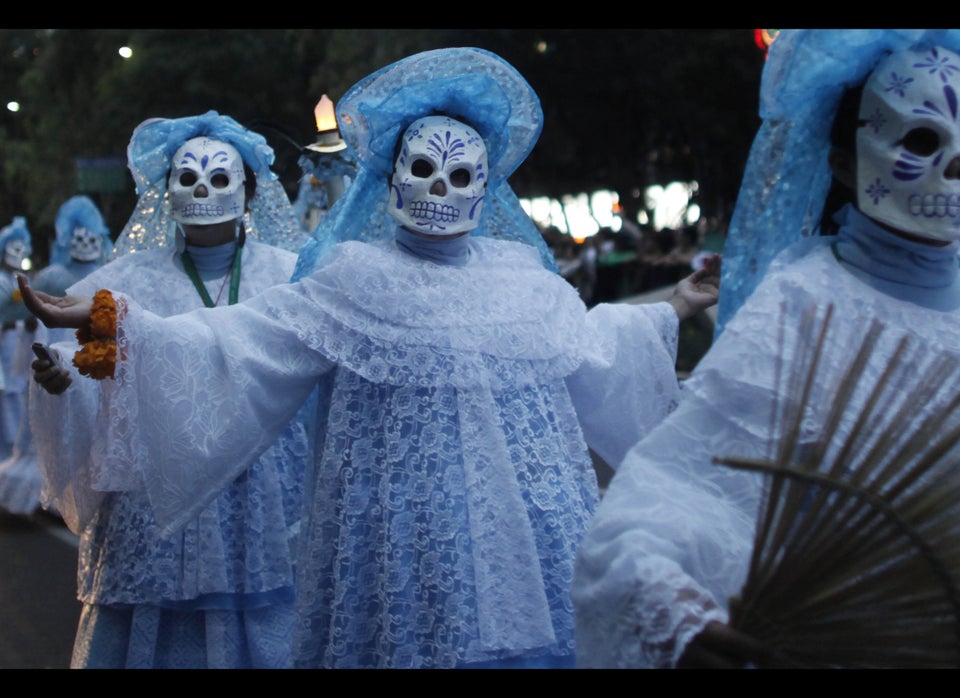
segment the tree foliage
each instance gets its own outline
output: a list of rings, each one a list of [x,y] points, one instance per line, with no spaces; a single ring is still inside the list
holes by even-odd
[[[698,30],[500,29],[266,29],[0,29],[0,85],[5,101],[15,98],[23,105],[19,113],[4,112],[0,120],[0,226],[19,214],[26,216],[42,257],[60,204],[77,192],[76,158],[101,157],[124,158],[131,131],[146,118],[193,115],[213,109],[255,126],[277,151],[276,169],[292,197],[297,191],[299,147],[314,139],[313,108],[322,93],[337,101],[351,85],[374,70],[419,50],[465,44],[493,50],[517,67],[539,94],[545,118],[541,140],[511,181],[520,196],[559,196],[603,188],[617,190],[629,211],[643,204],[639,194],[649,184],[696,180],[700,186],[701,205],[708,215],[727,215],[733,203],[752,138],[759,123],[756,112],[762,57],[747,29]],[[118,234],[136,201],[131,178],[125,192],[89,192],[103,210],[113,233]],[[118,47],[131,46],[132,58],[120,59]]]

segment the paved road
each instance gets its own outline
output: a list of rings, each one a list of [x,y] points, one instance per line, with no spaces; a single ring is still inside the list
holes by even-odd
[[[81,604],[76,599],[77,542],[75,536],[56,520],[42,514],[29,519],[0,514],[0,669],[68,669]]]

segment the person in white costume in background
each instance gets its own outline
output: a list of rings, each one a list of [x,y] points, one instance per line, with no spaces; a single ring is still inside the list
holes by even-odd
[[[112,245],[110,233],[96,204],[87,196],[78,195],[70,198],[60,207],[55,223],[55,237],[51,246],[50,263],[35,274],[33,285],[44,292],[57,295],[65,293],[70,286],[101,266],[106,260]],[[34,514],[41,506],[41,478],[28,417],[19,420],[16,440],[11,455],[0,463],[0,509],[12,514],[25,516]],[[41,325],[32,336],[35,341],[50,342],[69,338],[73,333],[67,330],[48,330]],[[28,366],[35,356],[24,349],[19,349],[24,367]],[[23,373],[23,392],[25,399],[29,399],[28,373]]]
[[[778,375],[790,375],[798,361],[802,312],[832,305],[836,320],[821,356],[837,365],[849,360],[868,321],[879,320],[887,329],[873,348],[864,375],[878,375],[889,363],[900,337],[910,334],[923,346],[955,352],[960,343],[960,282],[957,258],[960,236],[960,55],[960,32],[953,30],[782,30],[771,47],[762,80],[761,115],[765,119],[752,148],[725,250],[719,335],[685,385],[678,409],[631,449],[617,470],[578,555],[574,587],[579,667],[763,666],[767,649],[727,625],[730,599],[741,593],[750,561],[763,482],[761,475],[712,463],[713,457],[763,458],[783,436],[771,415],[792,396]],[[820,422],[833,403],[836,385],[817,383],[806,429]],[[835,439],[841,443],[851,426],[842,422]]]
[[[298,615],[295,650],[296,667],[572,667],[574,656],[573,620],[569,594],[574,554],[599,496],[587,443],[606,459],[619,460],[626,445],[669,412],[679,392],[675,364],[679,320],[716,303],[718,273],[703,271],[684,280],[668,303],[605,305],[588,312],[575,289],[553,270],[549,249],[506,181],[540,136],[542,113],[536,95],[515,68],[485,50],[458,47],[420,53],[385,67],[354,85],[338,104],[340,129],[359,166],[356,179],[326,215],[299,258],[294,280],[237,306],[160,319],[123,295],[54,298],[23,289],[41,319],[54,325],[86,326],[115,302],[116,328],[108,321],[96,331],[117,338],[121,354],[107,410],[114,415],[139,414],[165,429],[132,431],[121,417],[105,435],[108,462],[121,462],[120,449],[148,455],[148,472],[128,474],[128,483],[141,475],[161,521],[171,528],[257,454],[315,387],[319,387],[315,449],[297,566]],[[193,419],[178,405],[206,405],[205,420]],[[200,446],[206,457],[201,467],[191,453]]]
[[[60,207],[54,224],[55,234],[51,247],[49,264],[37,272],[32,282],[35,287],[51,294],[62,294],[71,286],[106,262],[112,249],[112,240],[102,214],[94,201],[86,195],[77,195],[69,198]],[[68,333],[63,332],[59,335],[47,335],[48,340],[57,341]]]
[[[152,514],[149,499],[142,487],[116,493],[108,490],[144,457],[133,442],[110,441],[112,448],[125,451],[119,470],[98,448],[101,439],[114,440],[109,414],[98,407],[113,383],[81,377],[77,367],[35,361],[35,380],[30,397],[31,421],[44,478],[43,504],[60,512],[70,529],[79,535],[78,595],[83,607],[72,659],[73,668],[285,668],[290,666],[294,592],[293,552],[299,520],[308,435],[299,419],[276,425],[269,446],[223,481],[221,490],[204,498],[176,532],[165,533]],[[198,116],[147,120],[135,129],[128,147],[128,162],[139,192],[137,207],[118,239],[113,261],[69,287],[68,293],[90,293],[104,286],[126,294],[160,317],[197,308],[234,305],[290,278],[297,256],[289,247],[302,237],[284,190],[270,168],[274,155],[264,137],[213,111]],[[180,436],[167,425],[134,410],[121,417],[134,433],[151,431],[176,452]],[[218,418],[204,403],[187,400],[176,409],[191,422],[207,425]],[[203,448],[181,463],[192,469],[205,469]],[[76,338],[53,346],[63,358],[75,355]],[[80,373],[96,375],[91,366],[80,362]]]
[[[25,404],[32,357],[30,347],[37,329],[37,321],[23,305],[16,284],[16,274],[23,273],[22,263],[32,255],[32,241],[25,217],[18,216],[0,230],[0,309],[0,366],[3,372],[4,389],[0,397],[0,458],[6,459],[12,454],[25,410]]]

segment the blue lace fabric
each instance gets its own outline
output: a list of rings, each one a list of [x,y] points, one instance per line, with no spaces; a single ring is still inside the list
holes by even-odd
[[[544,267],[556,272],[555,260],[538,228],[523,209],[507,179],[531,152],[542,130],[542,112],[537,95],[516,69],[495,54],[476,48],[450,48],[419,53],[378,70],[352,87],[337,104],[338,124],[350,158],[359,164],[354,180],[321,221],[301,250],[293,281],[307,276],[336,243],[349,240],[371,241],[392,238],[396,230],[395,219],[388,215],[389,182],[394,166],[396,144],[408,125],[419,117],[440,112],[465,120],[481,134],[488,149],[490,176],[479,225],[469,235],[519,241],[536,247]]]
[[[543,239],[504,181],[531,149],[540,129],[540,105],[524,80],[501,59],[477,49],[450,49],[416,55],[362,80],[340,103],[341,129],[360,164],[359,175],[325,217],[298,260],[294,283],[271,287],[239,304],[164,317],[148,311],[135,294],[116,293],[120,363],[100,410],[111,417],[90,448],[103,467],[93,475],[96,490],[144,490],[162,534],[178,532],[276,437],[278,429],[316,392],[313,461],[304,481],[304,517],[299,523],[294,667],[405,668],[571,665],[575,650],[570,592],[574,555],[598,501],[597,479],[586,444],[619,443],[601,456],[615,460],[638,438],[639,425],[658,422],[676,403],[679,391],[674,368],[679,321],[669,304],[609,304],[588,312],[575,289],[545,263]],[[480,233],[426,248],[402,235],[386,210],[394,144],[409,119],[437,109],[460,114],[487,137],[493,172]]]
[[[294,550],[301,508],[302,479],[308,451],[308,435],[302,421],[292,420],[281,429],[274,444],[175,531],[161,532],[143,487],[112,493],[95,483],[100,463],[89,446],[107,426],[96,414],[101,392],[111,386],[74,375],[74,382],[64,395],[54,397],[34,388],[30,402],[34,424],[58,424],[57,433],[36,441],[44,473],[44,502],[62,511],[70,528],[79,534],[78,596],[85,606],[73,657],[74,667],[282,668],[290,665],[290,635],[294,610]],[[68,292],[87,296],[104,287],[132,293],[155,312],[167,316],[202,307],[202,302],[173,249],[156,249],[123,256],[72,286]],[[292,253],[248,240],[244,247],[240,295],[241,301],[289,277],[296,259]],[[203,279],[213,298],[230,268],[226,256],[222,274]],[[76,340],[57,345],[65,356],[71,356]],[[137,429],[163,429],[163,425],[138,423]],[[196,420],[210,418],[198,405]],[[191,468],[203,468],[202,460],[193,460]],[[168,449],[178,437],[168,433]]]
[[[756,288],[772,260],[786,247],[803,237],[817,234],[825,199],[831,183],[831,172],[828,160],[830,131],[836,109],[845,90],[863,83],[877,64],[888,53],[913,47],[941,46],[956,51],[960,48],[960,29],[783,29],[771,46],[761,80],[760,115],[763,121],[751,149],[725,245],[716,334],[720,334],[728,321]]]
[[[455,667],[458,663],[509,658],[572,658],[574,639],[569,597],[573,555],[597,499],[596,480],[564,379],[580,362],[584,307],[569,283],[542,268],[532,247],[500,241],[473,238],[466,266],[439,264],[401,251],[393,240],[338,244],[314,274],[298,283],[269,290],[239,305],[162,320],[130,309],[123,322],[127,356],[109,411],[164,424],[164,432],[138,430],[128,435],[124,419],[102,436],[108,462],[127,460],[123,451],[159,453],[144,476],[160,519],[176,526],[192,506],[181,499],[218,486],[218,468],[235,469],[278,418],[250,420],[253,414],[282,414],[301,404],[314,383],[320,385],[315,463],[306,486],[309,508],[301,524],[302,544],[297,558],[297,667]],[[213,424],[165,411],[166,398],[136,388],[148,375],[189,405],[202,393],[222,395],[228,405]],[[206,441],[213,426],[220,438],[210,444],[208,468],[197,469],[181,449]],[[174,460],[163,432],[181,433]],[[229,360],[230,368],[214,369],[209,349]],[[215,343],[198,324],[217,326]],[[225,378],[243,373],[243,386]],[[195,369],[183,371],[188,356]]]
[[[34,425],[58,425],[35,444],[44,479],[41,498],[45,506],[61,512],[67,525],[80,536],[77,595],[84,605],[71,666],[87,668],[284,668],[290,665],[295,583],[293,557],[302,499],[302,478],[308,451],[308,434],[302,421],[294,419],[282,427],[275,442],[175,531],[161,531],[142,485],[119,493],[97,485],[103,465],[89,447],[107,427],[98,415],[98,402],[112,386],[75,375],[70,389],[62,396],[51,396],[33,387],[30,404]],[[139,194],[137,206],[114,245],[109,263],[71,286],[66,292],[90,296],[101,288],[130,293],[159,315],[173,315],[204,306],[181,263],[167,196],[167,180],[172,153],[187,139],[203,134],[233,144],[257,177],[256,193],[243,220],[245,233],[239,291],[241,300],[290,278],[303,237],[285,192],[270,168],[275,156],[263,137],[214,111],[179,119],[149,119],[136,128],[128,147],[128,163]],[[228,282],[234,242],[200,255],[201,279],[213,299]],[[78,349],[74,337],[64,337],[58,346],[66,357]],[[162,424],[137,423],[137,429],[163,428]],[[197,420],[209,419],[200,406]],[[191,467],[203,468],[202,456]],[[178,438],[169,434],[168,449]]]
[[[123,360],[106,411],[163,427],[137,430],[129,419],[114,419],[95,447],[111,465],[101,486],[123,487],[118,469],[134,460],[149,467],[129,475],[131,484],[142,478],[162,529],[174,530],[270,439],[278,423],[317,389],[314,462],[304,486],[306,501],[297,566],[296,667],[447,668],[493,662],[570,663],[575,651],[569,591],[574,554],[598,499],[597,480],[586,446],[610,438],[636,442],[635,423],[660,420],[679,396],[674,368],[677,319],[669,304],[607,306],[587,312],[575,290],[560,276],[543,268],[533,247],[506,241],[470,237],[465,265],[442,264],[399,249],[395,240],[348,241],[334,247],[309,277],[265,291],[241,304],[161,319],[143,310],[134,299],[121,295]],[[214,399],[224,407],[200,419],[186,407]],[[196,451],[203,452],[205,468],[194,467]]]

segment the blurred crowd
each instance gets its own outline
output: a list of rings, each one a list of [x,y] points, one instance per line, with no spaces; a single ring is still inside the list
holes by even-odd
[[[724,221],[714,218],[702,218],[696,223],[679,229],[669,228],[655,230],[651,227],[642,227],[625,219],[619,231],[604,226],[594,235],[579,240],[553,226],[542,229],[545,240],[553,252],[561,274],[577,289],[587,306],[615,301],[674,285],[693,270],[699,268],[702,258],[722,252],[727,226]]]

